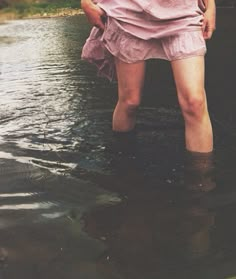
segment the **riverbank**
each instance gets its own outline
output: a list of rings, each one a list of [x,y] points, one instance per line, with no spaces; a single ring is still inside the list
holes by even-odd
[[[82,9],[79,7],[69,7],[51,6],[41,7],[38,5],[36,6],[28,6],[24,7],[24,6],[9,8],[7,8],[0,10],[0,24],[10,20],[23,19],[30,19],[45,18],[49,18],[58,17],[79,15],[84,13]],[[218,8],[234,8],[234,6],[228,5],[220,6],[219,4]]]
[[[16,11],[6,11],[8,12],[1,11],[0,14],[0,24],[10,20],[22,19],[26,19],[45,18],[60,17],[67,16],[71,16],[81,14],[83,14],[83,10],[79,8],[58,8],[55,10],[50,11],[44,10],[40,11],[42,12],[34,13],[30,14],[20,13]]]

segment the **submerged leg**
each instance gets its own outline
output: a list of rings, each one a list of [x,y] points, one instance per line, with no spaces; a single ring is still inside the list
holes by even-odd
[[[186,151],[185,157],[184,180],[184,184],[185,188],[191,191],[196,192],[208,192],[214,189],[216,186],[214,179],[214,167],[213,152],[204,153],[196,152],[192,152]]]

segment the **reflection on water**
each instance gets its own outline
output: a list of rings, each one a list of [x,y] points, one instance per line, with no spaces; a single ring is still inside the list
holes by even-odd
[[[160,176],[151,178],[141,171],[137,162],[138,154],[136,150],[131,154],[121,154],[114,159],[112,164],[116,172],[117,179],[113,184],[112,188],[121,193],[124,198],[122,202],[115,205],[105,205],[95,208],[84,215],[85,232],[104,243],[106,247],[104,252],[97,260],[97,269],[102,278],[173,278],[184,278],[202,278],[201,271],[207,268],[209,261],[215,261],[215,251],[212,245],[210,236],[215,226],[215,210],[208,207],[210,193],[216,186],[213,181],[212,164],[213,164],[211,154],[203,157],[195,154],[187,154],[188,164],[183,168],[181,179],[175,178],[169,186],[170,181],[163,181]],[[190,175],[188,166],[194,174]],[[197,184],[195,178],[200,178]]]
[[[0,26],[0,208],[0,278],[80,278],[84,279],[141,278],[191,278],[222,279],[236,274],[235,263],[236,248],[234,239],[236,231],[234,217],[236,209],[235,174],[235,150],[228,144],[234,142],[230,134],[223,137],[221,128],[216,127],[216,141],[217,151],[214,159],[210,158],[185,158],[182,118],[178,106],[169,65],[161,61],[149,63],[143,105],[139,110],[137,130],[128,143],[117,141],[111,131],[111,118],[116,99],[116,85],[96,77],[95,69],[80,59],[81,48],[87,36],[89,27],[83,15],[75,17],[13,21]],[[211,101],[211,90],[209,90],[210,104],[217,108],[217,91]],[[222,109],[223,117],[227,118],[228,114]],[[235,43],[231,36],[231,49]],[[218,50],[222,46],[219,39]],[[227,61],[228,51],[223,62]]]
[[[210,232],[214,225],[214,212],[209,212],[209,210],[200,204],[192,202],[192,204],[181,201],[176,201],[173,203],[165,199],[161,201],[160,196],[157,192],[154,198],[132,200],[117,206],[100,208],[95,210],[88,215],[86,219],[86,230],[89,234],[105,243],[107,249],[97,261],[98,269],[102,274],[105,274],[104,278],[119,278],[117,274],[122,278],[141,278],[145,277],[152,278],[181,278],[185,272],[190,278],[200,278],[193,273],[207,264],[210,257],[214,258],[214,251],[211,250]]]

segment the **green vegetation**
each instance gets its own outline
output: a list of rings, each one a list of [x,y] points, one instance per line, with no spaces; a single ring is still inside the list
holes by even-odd
[[[19,17],[23,17],[32,15],[36,14],[55,13],[59,10],[62,9],[79,9],[80,7],[80,1],[78,0],[59,0],[49,1],[44,0],[46,1],[37,1],[33,2],[25,1],[12,2],[10,1],[1,9],[1,13],[13,13],[17,15]]]
[[[78,12],[75,10],[80,9],[80,0],[0,0],[0,22],[5,20],[9,18],[20,18],[34,16],[34,15],[38,16],[67,15],[72,14]],[[235,7],[235,0],[216,0],[217,6],[228,7]]]

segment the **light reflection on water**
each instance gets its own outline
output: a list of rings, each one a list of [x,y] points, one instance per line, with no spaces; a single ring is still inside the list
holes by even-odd
[[[233,222],[235,210],[234,169],[231,163],[224,167],[225,162],[234,161],[234,155],[217,138],[218,150],[217,169],[205,181],[216,180],[215,188],[196,195],[186,192],[181,185],[184,171],[183,123],[174,94],[174,85],[167,66],[159,62],[162,67],[160,89],[149,87],[154,76],[150,75],[146,87],[146,98],[140,111],[134,153],[130,156],[117,155],[113,149],[113,139],[111,131],[111,118],[116,99],[116,86],[96,77],[94,68],[80,60],[81,47],[88,33],[86,18],[78,17],[13,21],[0,27],[0,172],[0,268],[0,278],[31,278],[37,275],[49,278],[87,278],[91,279],[120,278],[174,278],[222,278],[236,273],[234,268],[235,248],[233,243],[236,227]],[[227,262],[227,269],[222,263]]]

